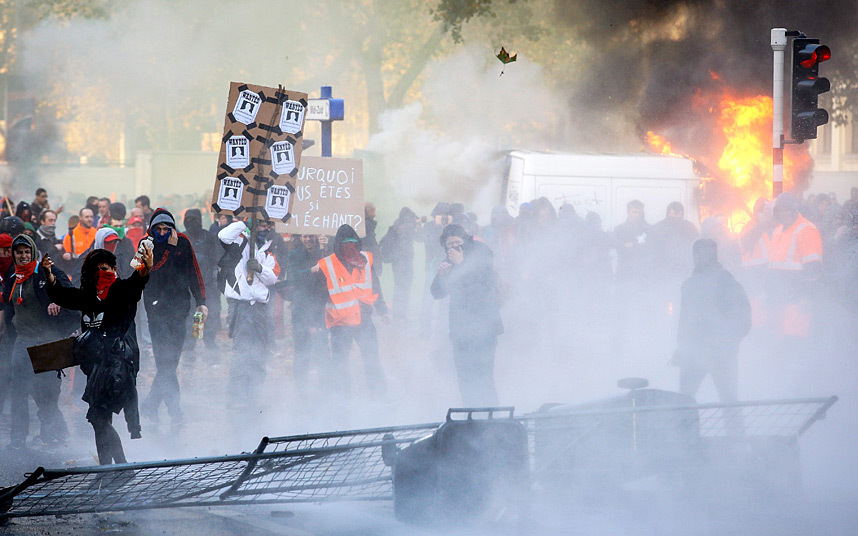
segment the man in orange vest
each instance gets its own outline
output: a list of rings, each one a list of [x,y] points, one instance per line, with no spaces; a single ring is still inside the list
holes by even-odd
[[[773,213],[775,221],[779,224],[773,231],[769,267],[774,278],[772,283],[778,287],[781,302],[779,307],[783,316],[783,335],[806,337],[810,329],[809,306],[803,298],[808,292],[808,284],[818,278],[822,270],[823,253],[821,236],[815,225],[800,215],[798,202],[790,193],[786,192],[779,196],[775,202]]]
[[[765,198],[761,197],[755,201],[752,218],[743,228],[739,236],[739,242],[742,253],[742,268],[752,270],[768,267],[772,245],[771,236],[776,224],[773,218],[771,203]]]
[[[89,247],[93,244],[97,230],[93,225],[94,219],[93,211],[85,207],[79,211],[79,224],[67,234],[63,241],[64,251],[63,260],[70,261],[77,258],[89,249]]]
[[[337,231],[334,242],[334,253],[321,259],[310,271],[324,276],[328,291],[328,300],[325,310],[325,323],[330,332],[332,359],[332,369],[329,373],[336,396],[347,398],[350,388],[348,357],[353,341],[357,343],[363,357],[367,376],[367,383],[373,396],[383,396],[386,392],[386,381],[379,357],[377,333],[371,317],[373,308],[387,321],[387,308],[383,298],[373,259],[372,253],[361,250],[361,241],[354,229],[348,225],[342,225]]]

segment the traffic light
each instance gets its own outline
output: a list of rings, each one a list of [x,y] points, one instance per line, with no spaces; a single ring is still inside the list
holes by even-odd
[[[791,136],[793,140],[800,143],[807,139],[817,139],[817,127],[827,123],[829,119],[828,112],[824,109],[818,108],[818,96],[830,90],[829,79],[818,77],[819,63],[829,60],[831,56],[829,47],[825,45],[820,45],[818,39],[800,37],[793,39],[792,83],[791,128]]]

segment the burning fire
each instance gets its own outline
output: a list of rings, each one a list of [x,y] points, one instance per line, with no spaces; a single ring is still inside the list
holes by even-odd
[[[737,233],[750,219],[754,203],[758,197],[772,198],[772,99],[766,96],[738,97],[723,93],[708,98],[700,94],[696,95],[696,106],[705,111],[705,115],[715,120],[710,126],[713,130],[710,143],[713,147],[695,147],[697,154],[686,155],[708,167],[708,176],[704,178],[702,186],[701,218],[711,215],[720,214],[727,216],[730,229]],[[808,173],[812,165],[812,161],[804,146],[789,146],[784,155],[784,191],[791,189]],[[655,151],[661,154],[677,154],[676,146],[662,136],[650,131],[645,136],[646,143]]]
[[[658,152],[663,155],[678,156],[682,156],[675,153],[671,145],[665,137],[657,134],[652,131],[648,131],[645,136],[645,140],[647,144]]]

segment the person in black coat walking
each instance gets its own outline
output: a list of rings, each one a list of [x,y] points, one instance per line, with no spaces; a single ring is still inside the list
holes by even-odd
[[[48,258],[43,265],[48,282],[48,296],[63,307],[82,311],[81,326],[83,334],[76,343],[75,351],[81,362],[81,369],[88,378],[83,398],[89,405],[86,417],[93,427],[99,461],[102,465],[127,462],[119,435],[112,425],[112,414],[122,410],[132,439],[141,438],[141,432],[137,403],[136,378],[139,368],[139,352],[134,321],[138,302],[146,285],[153,262],[152,253],[148,250],[142,255],[143,267],[126,279],[119,279],[117,272],[117,261],[114,254],[104,249],[97,249],[87,254],[83,262],[80,289],[57,283],[63,279],[59,273],[55,273]]]
[[[683,283],[681,293],[681,307],[679,315],[678,344],[672,363],[680,368],[680,393],[694,397],[706,375],[711,375],[721,401],[726,403],[738,401],[738,353],[740,343],[751,329],[751,312],[749,300],[743,288],[730,273],[719,264],[717,244],[711,239],[699,239],[692,246],[695,268],[692,276]]]
[[[191,311],[190,301],[193,296],[197,311],[207,316],[205,285],[189,238],[184,234],[177,232],[175,221],[171,213],[161,207],[153,212],[148,232],[154,242],[153,256],[154,260],[149,283],[145,289],[144,300],[157,370],[149,393],[141,408],[143,415],[156,421],[161,402],[165,403],[173,425],[181,425],[183,418],[180,402],[180,390],[177,375],[177,369],[186,334],[186,323]]]
[[[491,250],[483,244],[475,241],[460,225],[452,224],[445,227],[439,241],[447,250],[447,257],[440,265],[431,287],[432,296],[438,300],[450,295],[450,337],[452,342],[454,363],[456,368],[460,393],[465,406],[492,406],[497,404],[498,399],[494,381],[494,362],[498,336],[504,332],[496,292],[496,278]]]

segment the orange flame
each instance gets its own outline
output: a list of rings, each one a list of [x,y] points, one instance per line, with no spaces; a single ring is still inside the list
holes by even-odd
[[[648,131],[645,136],[645,141],[660,154],[665,155],[678,155],[674,151],[671,145],[665,137],[657,134],[652,131]]]
[[[704,178],[702,188],[717,186],[717,205],[710,200],[701,207],[701,218],[711,215],[722,214],[728,217],[728,225],[732,231],[737,232],[750,220],[754,203],[758,197],[772,198],[772,99],[766,96],[746,97],[736,97],[729,94],[709,95],[695,95],[695,104],[715,120],[712,127],[719,135],[712,138],[720,140],[718,147],[694,148],[704,154],[694,155],[705,164],[708,160],[714,176]],[[789,146],[784,154],[784,192],[792,188],[797,184],[796,178],[807,173],[813,163],[805,147]],[[675,154],[670,142],[663,137],[648,131],[645,141],[655,151],[661,154]]]

